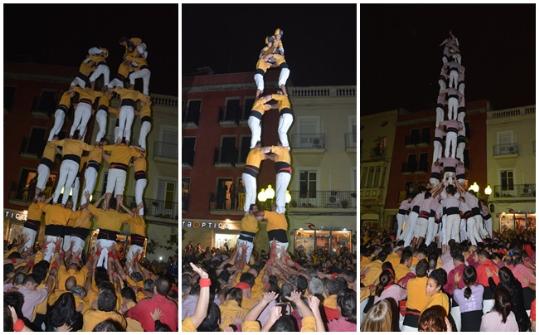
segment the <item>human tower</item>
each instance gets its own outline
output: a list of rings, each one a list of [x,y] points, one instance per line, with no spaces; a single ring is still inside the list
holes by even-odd
[[[442,65],[438,82],[439,86],[436,108],[436,118],[433,144],[434,148],[430,179],[426,189],[422,188],[415,196],[411,195],[401,203],[397,217],[398,228],[397,238],[404,241],[405,246],[420,246],[424,241],[427,246],[437,241],[445,252],[451,239],[457,242],[468,240],[474,245],[493,235],[491,217],[487,206],[477,198],[474,192],[466,189],[466,171],[464,163],[464,153],[467,141],[465,122],[466,111],[465,96],[465,68],[462,64],[459,40],[450,32],[448,37],[440,44],[443,48]]]
[[[60,248],[72,255],[74,260],[80,259],[92,228],[98,228],[97,244],[98,266],[107,266],[108,255],[115,249],[116,240],[123,223],[128,223],[130,228],[130,244],[126,259],[130,262],[141,255],[146,235],[145,231],[143,193],[147,183],[146,138],[151,129],[151,100],[149,93],[150,72],[147,59],[148,55],[147,46],[139,37],[121,38],[120,44],[124,49],[123,60],[114,79],[110,81],[110,70],[107,64],[108,50],[102,47],[91,47],[79,67],[79,72],[71,83],[69,89],[63,93],[56,108],[54,123],[37,169],[37,178],[35,198],[28,209],[28,217],[23,229],[25,241],[22,252],[33,251],[44,213],[44,241],[40,241],[44,260],[50,261]],[[134,166],[136,208],[130,209],[123,204],[123,195],[130,166]],[[98,176],[102,168],[104,159],[108,164],[105,194],[95,204],[90,204]],[[46,200],[43,192],[56,162],[57,153],[61,154],[59,173],[53,196]],[[108,114],[117,118],[112,144],[106,140]],[[72,109],[74,114],[73,122],[64,139],[59,140],[66,116]],[[86,142],[88,123],[94,116],[98,129],[95,139]],[[136,145],[132,145],[131,130],[135,116],[139,116],[141,124]],[[136,79],[142,79],[142,92],[135,90]],[[96,89],[96,80],[103,77],[102,89]],[[114,194],[117,208],[110,208],[110,200]],[[104,204],[99,208],[101,200]],[[94,217],[95,225],[91,224]]]

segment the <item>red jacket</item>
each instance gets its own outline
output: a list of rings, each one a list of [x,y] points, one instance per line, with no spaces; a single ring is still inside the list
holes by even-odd
[[[155,294],[152,298],[139,301],[137,304],[128,311],[127,316],[140,322],[145,332],[155,331],[155,323],[150,314],[156,309],[159,308],[162,312],[160,321],[170,327],[172,331],[178,331],[178,319],[179,317],[177,304],[173,301],[159,294]]]

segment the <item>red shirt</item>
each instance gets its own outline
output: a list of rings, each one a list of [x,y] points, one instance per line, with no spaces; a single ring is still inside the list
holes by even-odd
[[[450,295],[452,295],[454,290],[458,288],[460,289],[464,287],[465,285],[463,279],[463,273],[465,268],[465,264],[459,264],[459,265],[449,272],[448,276],[447,277],[447,282],[444,287],[444,291]],[[456,273],[460,273],[460,280],[457,284],[456,282],[455,284],[454,277]]]
[[[492,261],[487,259],[484,263],[480,263],[476,266],[477,276],[477,282],[485,287],[489,287],[488,278],[489,278],[486,272],[486,269],[489,268],[492,273],[492,277],[496,285],[498,285],[499,281],[498,272],[498,268]]]
[[[151,313],[158,308],[162,311],[160,321],[170,327],[172,331],[178,331],[178,307],[175,302],[157,293],[155,296],[149,299],[145,299],[140,301],[132,308],[128,311],[127,316],[140,322],[145,332],[151,331],[155,331],[155,323],[151,316]]]

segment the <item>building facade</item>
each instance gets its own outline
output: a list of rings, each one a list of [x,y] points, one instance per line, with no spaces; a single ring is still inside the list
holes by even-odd
[[[37,166],[54,120],[54,112],[59,98],[66,89],[77,72],[77,68],[36,64],[5,64],[4,111],[4,163],[4,196],[5,220],[18,224],[30,202],[34,195]],[[148,256],[151,260],[177,255],[178,225],[178,167],[177,163],[178,141],[178,110],[177,97],[152,94],[153,108],[153,127],[147,138],[148,158],[148,183],[145,193],[145,217],[148,229],[150,252]],[[134,176],[131,168],[125,188],[125,203],[129,206],[134,204]],[[93,198],[99,197],[104,191],[108,166],[105,162],[99,175]],[[58,160],[52,170],[45,192],[48,196],[54,191],[59,165]],[[95,119],[91,117],[85,141],[94,144],[96,131]],[[73,113],[71,110],[66,116],[63,129],[64,133],[68,131],[73,121]],[[115,119],[109,116],[107,137],[111,142]],[[132,131],[132,139],[138,139],[140,121],[135,120]]]
[[[487,175],[487,181],[493,191],[488,198],[493,218],[494,230],[516,229],[535,228],[535,187],[536,183],[535,176],[536,159],[535,152],[535,105],[491,111],[487,114],[487,141],[486,146],[488,170]]]
[[[378,226],[382,224],[384,217],[385,200],[387,195],[390,167],[395,139],[395,132],[398,115],[398,110],[394,110],[379,113],[361,116],[360,147],[360,203],[361,207],[360,214],[360,222],[362,226]]]
[[[250,73],[213,74],[184,77],[182,125],[183,129],[182,148],[182,210],[183,244],[198,243],[207,246],[218,246],[235,244],[239,231],[239,221],[243,215],[244,190],[241,181],[242,169],[249,150],[250,136],[247,120],[254,101],[255,87]],[[296,239],[308,250],[320,245],[333,249],[346,238],[351,242],[352,238],[351,230],[355,230],[355,107],[355,87],[290,87],[288,91],[295,115],[295,121],[288,133],[292,156],[293,175],[289,188],[291,199],[287,209],[291,247]],[[262,122],[262,146],[277,145],[278,112],[272,111],[264,114]],[[258,191],[271,185],[275,190],[275,174],[272,161],[263,161],[257,181]],[[263,221],[256,242],[257,247],[264,248],[268,245]],[[266,93],[277,87],[275,73],[271,72],[266,76]],[[259,206],[269,208],[272,200],[268,200]]]

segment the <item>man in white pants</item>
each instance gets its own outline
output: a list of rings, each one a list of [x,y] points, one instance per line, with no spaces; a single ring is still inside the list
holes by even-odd
[[[108,51],[106,48],[94,47],[88,50],[90,60],[94,63],[96,67],[89,77],[89,80],[93,88],[95,83],[95,82],[99,77],[103,75],[104,79],[104,87],[109,86],[110,76],[110,71],[109,67],[106,62],[106,60],[108,57]]]
[[[478,198],[471,192],[473,191],[463,192],[462,196],[465,200],[465,202],[469,205],[470,209],[470,218],[473,219],[472,229],[471,232],[469,227],[468,230],[468,235],[473,234],[474,240],[478,242],[482,242],[481,233],[481,227],[483,227],[483,219],[481,213],[481,205]]]
[[[73,90],[68,90],[63,93],[60,99],[56,108],[55,115],[54,124],[49,134],[48,141],[52,141],[56,137],[57,137],[63,126],[65,118],[65,116],[68,112],[71,106],[72,106],[71,99],[73,95]]]
[[[481,201],[480,203],[481,205],[481,212],[483,219],[484,224],[484,228],[482,229],[483,237],[486,238],[493,238],[493,234],[492,219],[489,208]]]
[[[442,174],[443,168],[439,160],[436,160],[432,166],[431,167],[431,175],[429,179],[429,182],[433,188],[434,187],[436,186],[441,182],[442,178]]]
[[[145,101],[141,102],[140,110],[137,114],[140,118],[140,122],[141,122],[139,135],[138,144],[142,149],[146,150],[146,139],[151,129],[152,125],[152,103],[150,97]]]
[[[74,212],[72,217],[68,223],[68,230],[70,235],[64,237],[64,252],[71,250],[72,255],[78,258],[80,258],[85,246],[85,241],[90,233],[90,229],[92,225],[92,220],[91,222],[92,215],[87,208],[88,204],[82,205],[80,209]]]
[[[431,202],[430,213],[428,221],[428,226],[425,240],[425,244],[428,246],[434,241],[436,236],[438,232],[439,223],[441,218],[442,212],[442,207],[440,203],[440,198],[433,198]]]
[[[459,78],[459,74],[461,71],[461,65],[457,62],[453,60],[447,63],[449,75],[449,87],[451,88],[458,89]]]
[[[462,128],[458,130],[457,134],[458,134],[457,138],[457,142],[456,157],[458,159],[462,162],[464,163],[464,152],[466,145],[466,136],[464,126],[464,125],[461,121],[461,124]]]
[[[280,115],[279,119],[278,132],[280,144],[284,147],[290,147],[287,134],[288,131],[292,125],[294,120],[294,115],[289,98],[282,90],[278,90],[276,94],[271,95],[272,99],[277,101],[277,105]]]
[[[280,214],[285,213],[286,207],[286,191],[290,182],[292,174],[291,158],[290,153],[290,149],[286,147],[282,146],[271,146],[271,155],[268,156],[276,163],[274,163],[276,174],[276,189],[275,193],[276,197],[276,212]]]
[[[282,42],[282,36],[284,35],[284,31],[280,28],[277,28],[274,33],[273,38],[274,36],[274,41],[275,49],[276,53],[273,55],[273,59],[277,62],[277,64],[281,69],[278,81],[279,88],[286,94],[286,83],[288,78],[290,74],[290,70],[284,58],[284,48]]]
[[[454,239],[457,243],[460,242],[459,234],[460,222],[460,213],[459,209],[460,205],[459,196],[454,185],[448,185],[445,189],[445,191],[441,193],[441,202],[443,209],[443,214],[446,218],[444,224],[444,238],[442,244],[447,249],[449,240]]]
[[[79,72],[72,82],[71,81],[70,87],[75,87],[77,86],[83,88],[90,86],[90,82],[89,77],[96,68],[96,64],[88,54],[79,67]]]
[[[54,141],[48,141],[43,151],[41,159],[37,168],[37,175],[36,190],[35,194],[37,195],[44,191],[50,175],[50,172],[53,167],[55,159],[56,153],[56,146]],[[53,140],[57,140],[58,138],[54,136]]]
[[[428,190],[425,194],[425,199],[421,201],[419,210],[419,214],[414,231],[414,242],[412,242],[412,246],[418,246],[422,245],[424,240],[425,240],[429,224],[430,211],[431,207],[431,203],[433,199],[430,192]]]
[[[251,131],[251,138],[250,149],[253,149],[257,143],[261,141],[261,121],[264,114],[268,110],[272,109],[272,105],[266,103],[272,99],[272,95],[268,95],[257,99],[252,106],[250,115],[248,119],[248,125]]]
[[[43,205],[43,211],[45,214],[45,235],[44,254],[43,259],[48,262],[51,262],[57,245],[61,246],[65,231],[65,227],[73,214],[72,210],[59,204],[52,205]]]
[[[138,215],[144,216],[144,206],[143,197],[144,191],[147,185],[147,169],[146,152],[143,150],[139,150],[139,156],[134,158],[133,164],[135,173],[134,172],[135,180],[135,199],[137,207]]]
[[[254,248],[254,240],[259,229],[258,224],[258,219],[255,214],[258,210],[257,206],[254,204],[250,206],[249,212],[245,213],[240,223],[240,234],[237,241],[237,255],[238,259],[234,261],[238,263],[242,261],[238,258],[243,254],[243,249],[245,249],[244,258],[244,263],[248,264],[251,257],[252,252]]]
[[[98,105],[96,116],[96,120],[98,125],[98,131],[96,135],[96,143],[100,143],[105,136],[107,131],[107,123],[108,113],[113,113],[112,109],[116,110],[116,114],[118,113],[117,108],[114,108],[110,105],[111,91],[106,90],[102,94],[98,99],[97,105]]]
[[[421,202],[425,199],[425,190],[421,190],[413,199],[411,204],[411,208],[412,208],[408,217],[408,221],[406,223],[406,228],[402,235],[404,242],[404,247],[409,246],[411,242],[416,228],[415,228],[419,215],[419,211]]]
[[[455,177],[460,184],[464,184],[465,178],[465,167],[463,162],[461,161],[459,161],[456,166]]]
[[[146,238],[146,224],[143,217],[137,213],[138,207],[131,210],[131,218],[126,222],[129,224],[130,234],[130,242],[128,250],[126,257],[126,264],[128,265],[129,273],[133,273],[133,269],[132,262],[136,259],[141,255],[143,251]]]
[[[119,127],[118,136],[115,140],[116,144],[122,141],[122,138],[125,139],[126,143],[130,142],[131,133],[131,129],[133,122],[135,114],[135,110],[138,101],[147,102],[150,98],[137,91],[132,89],[116,88],[112,90],[119,95],[121,99],[121,105],[119,115]]]
[[[463,95],[465,94],[465,67],[461,65],[460,68],[459,76],[458,87],[459,92]]]
[[[143,79],[143,91],[144,95],[149,95],[149,87],[151,75],[151,72],[148,66],[148,63],[146,59],[148,53],[145,48],[145,44],[143,43],[137,47],[137,51],[140,56],[129,59],[130,63],[129,64],[133,71],[128,75],[131,86],[134,86],[137,79]]]
[[[272,63],[270,63],[271,57],[275,50],[274,43],[273,45],[274,39],[273,35],[270,37],[266,37],[265,40],[266,46],[260,51],[259,58],[256,64],[256,69],[254,79],[257,88],[256,99],[260,97],[264,90],[264,76],[267,71],[272,67]]]
[[[457,89],[449,87],[446,91],[448,98],[448,120],[456,120],[458,115],[458,109],[460,100],[459,99],[464,96],[457,90]]]
[[[93,194],[97,180],[99,172],[103,158],[103,146],[106,145],[106,140],[102,140],[99,145],[94,147],[90,152],[87,159],[87,163],[86,168],[84,174],[84,187],[83,196],[81,200],[81,207],[89,202],[89,196]]]
[[[255,204],[257,195],[256,190],[257,184],[256,179],[259,173],[260,166],[262,161],[268,158],[266,153],[270,153],[271,147],[261,147],[258,145],[249,151],[246,161],[244,169],[242,175],[242,179],[245,189],[245,195],[244,212],[248,213],[252,204]]]
[[[440,92],[437,99],[436,112],[436,121],[435,126],[438,127],[440,123],[444,121],[444,117],[445,111],[447,108],[446,90],[444,89],[445,90],[440,90]]]
[[[75,107],[74,120],[72,126],[70,130],[70,136],[73,136],[75,130],[78,130],[81,136],[84,137],[86,131],[86,127],[88,122],[92,115],[92,106],[95,100],[103,94],[103,93],[95,91],[90,88],[85,88],[75,87],[71,90],[78,94],[78,103],[76,109]]]
[[[79,170],[79,165],[83,151],[91,151],[94,147],[78,139],[79,136],[78,129],[72,137],[73,138],[56,141],[52,141],[52,143],[63,148],[62,151],[62,161],[57,185],[54,194],[53,203],[57,203],[60,195],[63,190],[62,204],[65,205],[69,197],[70,192],[76,177]]]
[[[113,191],[117,201],[117,205],[116,209],[119,210],[121,204],[123,204],[123,194],[125,187],[127,173],[129,164],[132,158],[139,156],[139,150],[136,149],[127,145],[124,139],[120,144],[108,145],[103,146],[103,152],[110,152],[109,167],[106,188],[104,208],[108,210]]]
[[[445,133],[444,128],[441,124],[435,128],[434,134],[433,147],[434,145],[433,159],[433,163],[442,157],[444,138],[446,135],[446,131]]]
[[[445,90],[447,87],[448,76],[447,71],[448,69],[447,64],[444,64],[441,69],[440,72],[439,81],[438,79],[439,89],[441,90]]]
[[[454,120],[446,120],[440,124],[445,128],[446,136],[445,146],[445,150],[444,157],[450,157],[455,158],[456,156],[457,136],[458,132],[462,127],[461,122]]]
[[[35,243],[36,237],[39,231],[41,223],[41,217],[43,213],[43,208],[45,204],[45,195],[41,192],[36,194],[36,198],[31,203],[27,210],[27,218],[24,224],[23,233],[25,238],[25,242],[23,248],[24,251],[32,251]]]
[[[398,212],[396,216],[397,222],[397,227],[396,240],[400,240],[401,239],[401,235],[403,231],[403,226],[405,219],[409,214],[411,207],[412,198],[410,195],[409,197],[401,202],[399,208]]]

